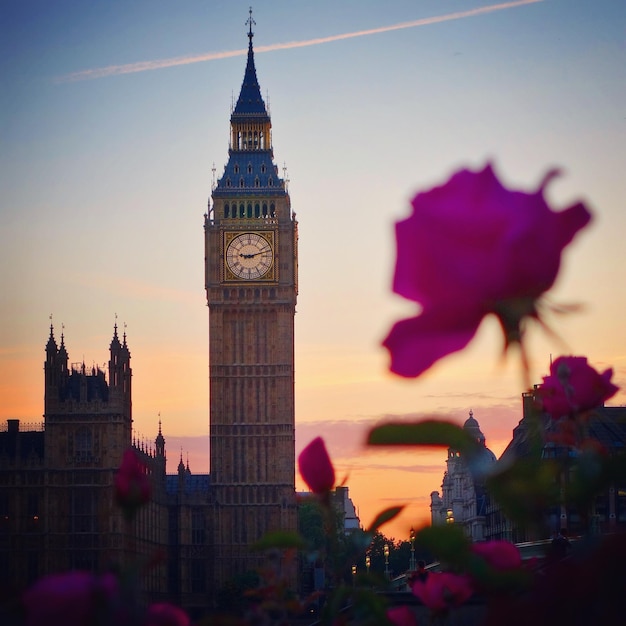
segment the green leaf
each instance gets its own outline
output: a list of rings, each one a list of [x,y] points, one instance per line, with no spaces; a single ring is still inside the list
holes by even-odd
[[[383,525],[393,519],[404,509],[404,505],[401,505],[388,508],[384,510],[377,515],[375,519],[370,526],[369,532],[374,532]]]
[[[456,565],[464,564],[468,558],[471,543],[460,526],[453,524],[448,524],[444,525],[427,526],[417,531],[415,538],[416,544],[426,548],[441,560],[450,565]]]
[[[461,427],[451,422],[432,419],[415,422],[392,422],[375,427],[369,432],[367,441],[368,445],[392,445],[413,446],[417,445],[426,446],[448,447],[458,451],[465,455],[471,455],[478,451],[479,447],[478,442]]]
[[[532,524],[543,518],[548,508],[559,503],[560,499],[558,477],[561,471],[560,466],[557,462],[545,459],[540,460],[521,458],[508,467],[495,472],[487,478],[487,488],[492,497],[499,503],[506,515],[521,524]]]
[[[267,533],[251,546],[251,550],[256,551],[261,551],[271,549],[289,549],[293,548],[298,549],[306,549],[306,542],[298,533],[286,531],[276,531]]]

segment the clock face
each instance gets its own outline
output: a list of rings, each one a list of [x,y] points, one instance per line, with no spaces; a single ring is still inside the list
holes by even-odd
[[[227,245],[226,250],[226,264],[228,269],[237,278],[245,280],[253,280],[263,278],[273,266],[274,255],[272,246],[270,242],[270,233],[267,233],[267,237],[258,233],[242,233],[233,237]]]

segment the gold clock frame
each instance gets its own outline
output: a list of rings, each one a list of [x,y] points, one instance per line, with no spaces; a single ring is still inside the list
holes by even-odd
[[[260,230],[251,228],[242,230],[230,231],[224,231],[224,236],[222,244],[222,264],[224,275],[224,281],[230,283],[234,282],[244,284],[261,283],[276,282],[277,278],[276,255],[276,234],[274,230]],[[226,257],[226,253],[231,242],[236,238],[246,234],[253,234],[259,236],[267,241],[272,251],[272,264],[269,270],[263,276],[252,279],[246,279],[236,275],[232,271],[229,267]]]

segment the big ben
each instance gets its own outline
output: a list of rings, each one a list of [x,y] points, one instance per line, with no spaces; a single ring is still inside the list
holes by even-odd
[[[210,472],[211,476],[213,579],[217,586],[260,565],[259,556],[250,550],[251,545],[269,531],[296,530],[297,518],[295,494],[294,318],[297,295],[297,225],[284,179],[279,177],[273,154],[270,116],[261,95],[254,62],[252,20],[250,15],[248,34],[249,42],[246,68],[240,94],[231,114],[228,160],[222,175],[214,186],[205,220],[205,282],[209,314],[210,439]]]

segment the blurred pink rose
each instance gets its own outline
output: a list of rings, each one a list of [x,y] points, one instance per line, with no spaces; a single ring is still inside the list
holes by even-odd
[[[453,607],[458,606],[462,604],[471,597],[473,590],[469,577],[445,572],[430,572],[424,582],[418,580],[413,583],[412,588],[412,593],[421,600],[423,604],[435,612],[441,612]]]
[[[484,542],[474,543],[471,547],[472,551],[480,556],[492,567],[497,570],[509,570],[519,568],[522,562],[519,550],[514,544],[507,541],[497,540]]]
[[[597,408],[616,393],[619,388],[610,381],[614,370],[608,369],[601,374],[588,364],[587,357],[561,356],[551,364],[549,376],[543,378],[543,382],[539,388],[538,397],[543,410],[550,414],[553,419]]]
[[[399,605],[401,606],[392,607],[387,609],[386,615],[389,621],[396,626],[417,626],[417,619],[414,613],[405,605]]]
[[[300,474],[307,485],[314,493],[319,494],[325,493],[333,489],[335,481],[335,474],[334,469],[323,440],[321,437],[317,437],[303,449],[298,458],[298,465]]]
[[[115,497],[117,502],[123,509],[125,513],[130,516],[141,506],[149,501],[151,496],[151,485],[146,466],[140,459],[136,451],[132,448],[128,448],[124,453],[121,465],[115,477]]]
[[[186,612],[177,606],[167,603],[156,603],[149,606],[146,615],[144,626],[189,626],[190,620]]]
[[[537,191],[528,193],[503,188],[489,164],[480,172],[460,170],[444,185],[416,195],[412,200],[413,212],[410,217],[396,224],[397,254],[393,285],[395,293],[421,304],[422,314],[396,323],[383,343],[391,354],[391,371],[411,378],[420,375],[441,358],[466,346],[473,337],[485,315],[492,313],[498,317],[505,334],[505,346],[521,341],[524,319],[538,317],[536,304],[541,295],[553,285],[558,272],[563,249],[592,217],[583,204],[579,202],[560,212],[551,211],[543,196],[544,188],[557,171],[549,172]]]
[[[72,571],[66,573],[51,575],[40,579],[24,593],[22,600],[25,610],[25,626],[38,626],[60,624],[67,626],[90,626],[111,610],[111,603],[118,590],[117,581],[112,575],[96,576],[92,573],[80,571]]]

